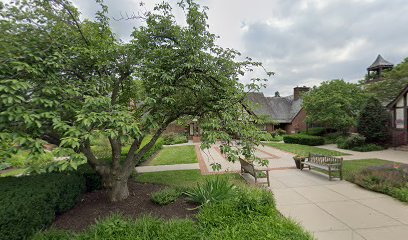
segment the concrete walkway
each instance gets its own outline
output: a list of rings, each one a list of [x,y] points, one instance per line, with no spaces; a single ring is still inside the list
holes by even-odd
[[[334,144],[331,144],[327,145],[317,146],[317,147],[346,153],[351,155],[343,156],[344,161],[345,160],[367,159],[380,159],[397,162],[404,163],[408,164],[408,152],[406,151],[400,151],[392,149],[388,149],[379,151],[367,152],[360,152],[342,149],[336,148],[338,147]]]
[[[182,164],[168,165],[148,166],[142,166],[136,167],[136,171],[139,173],[154,172],[168,171],[181,170],[191,170],[200,169],[199,164],[197,163],[193,163],[191,164]]]
[[[271,171],[270,175],[271,183],[271,191],[274,193],[278,210],[284,215],[293,219],[299,223],[314,234],[317,239],[322,240],[358,240],[362,239],[369,240],[382,240],[386,239],[399,240],[404,240],[408,239],[408,205],[398,201],[386,195],[377,193],[363,189],[354,184],[344,181],[329,181],[327,176],[323,176],[315,172],[303,171],[292,169],[277,171]]]

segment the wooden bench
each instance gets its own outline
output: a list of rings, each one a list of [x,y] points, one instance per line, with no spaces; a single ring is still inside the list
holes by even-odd
[[[258,183],[258,173],[262,173],[266,174],[267,184],[269,188],[270,184],[269,175],[269,170],[267,169],[256,169],[253,163],[247,161],[241,158],[239,158],[241,167],[241,174],[246,173],[247,173],[254,177],[255,181],[255,184],[263,184],[266,182],[262,182]]]
[[[305,166],[308,167],[310,171],[312,167],[315,168],[321,169],[327,171],[329,176],[329,180],[333,179],[332,178],[332,173],[335,172],[339,172],[339,176],[341,181],[343,178],[343,174],[342,170],[343,166],[343,159],[341,158],[334,157],[315,154],[310,154],[310,152],[308,157],[305,161],[301,163],[301,171]]]

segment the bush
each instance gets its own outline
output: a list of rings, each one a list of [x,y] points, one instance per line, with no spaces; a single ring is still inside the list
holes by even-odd
[[[389,131],[388,127],[389,123],[389,115],[386,110],[382,105],[380,101],[373,97],[369,97],[366,104],[360,113],[357,124],[357,129],[359,133],[366,137],[366,142],[369,143],[384,144],[388,141],[389,137]]]
[[[395,164],[393,165],[373,166],[365,168],[352,176],[351,179],[353,182],[365,188],[392,196],[404,202],[408,202],[408,164]]]
[[[377,151],[384,150],[384,147],[380,146],[381,145],[371,144],[364,144],[364,145],[356,147],[353,147],[351,150],[355,151],[364,152]]]
[[[236,187],[232,184],[231,184],[227,178],[217,176],[214,178],[207,178],[204,183],[199,184],[195,187],[190,190],[185,192],[185,193],[191,201],[198,204],[203,205],[208,203],[219,202],[232,197],[235,196],[236,191]]]
[[[352,149],[354,148],[363,146],[365,143],[365,137],[360,135],[354,134],[345,139],[340,139],[337,141],[337,145],[339,148],[346,149]]]
[[[184,134],[169,133],[162,136],[163,140],[163,144],[166,145],[172,145],[176,144],[187,143],[188,141],[187,136]]]
[[[166,205],[174,202],[182,195],[182,191],[178,190],[180,189],[172,188],[167,188],[162,190],[161,190],[152,194],[151,199],[154,203],[161,205]]]
[[[54,219],[56,214],[62,213],[73,207],[85,189],[85,179],[77,174],[54,173],[46,174],[18,177],[8,177],[0,178],[0,233],[1,239],[26,239],[39,230],[48,226]]]
[[[80,175],[84,177],[86,186],[86,191],[89,192],[102,189],[103,187],[102,181],[102,177],[94,170],[91,167],[87,162],[86,164],[79,165],[77,172]]]
[[[297,144],[313,146],[322,145],[324,144],[324,138],[317,136],[313,136],[302,134],[295,134],[293,135],[287,135],[283,137],[284,142],[286,143]]]
[[[310,128],[305,131],[304,134],[305,134],[313,136],[323,136],[326,132],[326,128],[322,127],[313,127],[315,128]]]

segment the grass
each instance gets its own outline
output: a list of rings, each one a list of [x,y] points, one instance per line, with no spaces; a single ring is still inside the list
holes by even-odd
[[[318,154],[329,156],[335,156],[350,155],[348,154],[332,150],[324,149],[316,147],[304,145],[294,144],[278,143],[268,142],[270,143],[265,143],[265,145],[275,148],[298,155],[304,156],[308,156],[310,152],[311,153]]]
[[[344,179],[348,180],[349,182],[352,178],[353,174],[355,174],[364,169],[371,166],[379,166],[387,164],[393,164],[394,162],[378,159],[362,159],[360,160],[353,160],[343,161],[343,169]]]
[[[198,183],[204,182],[204,179],[214,177],[214,175],[201,175],[201,172],[198,170],[178,170],[176,171],[168,171],[160,172],[144,173],[136,176],[135,179],[137,182],[146,183],[160,184],[175,187],[181,187],[181,188],[185,187],[194,186]],[[230,174],[226,174],[220,175],[228,178],[233,182],[237,184],[243,184],[244,182],[240,175],[235,173]]]
[[[148,164],[153,166],[162,165],[184,164],[192,163],[196,163],[198,162],[194,146],[176,146],[174,147],[167,147],[162,149],[158,154],[158,155]]]

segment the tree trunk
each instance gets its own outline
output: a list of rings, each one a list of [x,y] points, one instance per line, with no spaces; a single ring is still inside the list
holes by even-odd
[[[119,179],[115,179],[112,181],[112,185],[110,190],[109,197],[111,202],[117,202],[125,199],[129,196],[129,192],[127,182],[128,184],[128,178],[117,178]]]

